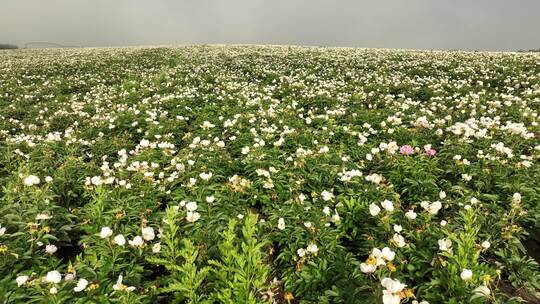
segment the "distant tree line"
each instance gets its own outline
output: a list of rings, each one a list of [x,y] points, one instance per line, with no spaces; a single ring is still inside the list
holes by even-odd
[[[540,48],[536,49],[526,50],[518,50],[518,52],[540,52]]]
[[[50,42],[28,42],[21,47],[25,49],[30,48],[77,48],[80,46],[67,45],[63,45],[58,43]],[[17,49],[21,48],[18,45],[6,43],[0,43],[0,50],[3,49]]]
[[[19,47],[17,45],[9,44],[0,43],[0,49],[18,49]]]

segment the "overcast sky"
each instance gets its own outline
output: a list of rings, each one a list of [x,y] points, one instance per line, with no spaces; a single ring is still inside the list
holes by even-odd
[[[78,46],[105,46],[221,43],[228,44],[283,44],[426,49],[508,50],[540,48],[540,0],[211,0],[0,0],[0,43],[13,43],[22,46],[27,42],[42,41]]]

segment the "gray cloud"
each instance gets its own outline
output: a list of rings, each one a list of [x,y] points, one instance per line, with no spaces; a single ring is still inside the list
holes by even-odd
[[[540,48],[540,0],[455,0],[449,1],[425,0],[213,0],[0,0],[0,42],[22,44],[32,41],[46,41],[68,45],[91,46],[108,46],[162,44],[237,43],[272,44],[290,44],[427,49],[510,50]]]

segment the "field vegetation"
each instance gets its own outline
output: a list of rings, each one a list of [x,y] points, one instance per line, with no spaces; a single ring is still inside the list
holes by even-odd
[[[190,46],[173,48],[136,48],[21,50],[0,52],[0,299],[4,303],[515,303],[526,301],[537,304],[540,287],[539,257],[540,203],[540,54],[243,46]]]

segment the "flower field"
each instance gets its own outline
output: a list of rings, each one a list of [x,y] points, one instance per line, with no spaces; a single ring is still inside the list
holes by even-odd
[[[502,303],[540,303],[540,203],[540,54],[418,51],[329,48],[239,46],[190,46],[178,47],[0,51],[0,303]]]

